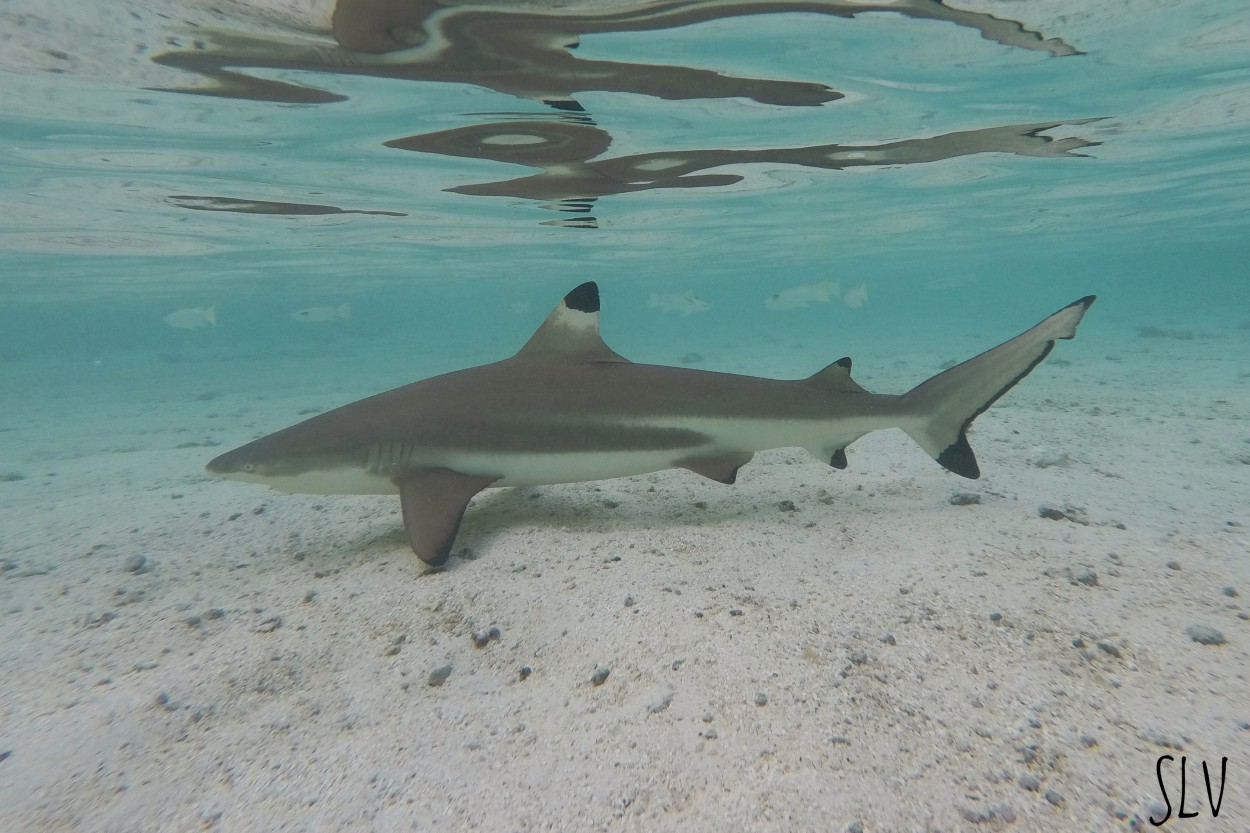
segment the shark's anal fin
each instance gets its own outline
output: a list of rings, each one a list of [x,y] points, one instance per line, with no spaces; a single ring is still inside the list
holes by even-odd
[[[411,548],[422,561],[435,567],[444,564],[448,559],[462,518],[469,501],[478,493],[491,485],[498,478],[468,475],[444,468],[429,468],[406,472],[395,480],[399,490],[404,525]]]
[[[725,484],[733,484],[736,480],[738,470],[752,459],[753,454],[749,452],[737,452],[713,456],[692,458],[681,461],[679,466],[700,475]]]

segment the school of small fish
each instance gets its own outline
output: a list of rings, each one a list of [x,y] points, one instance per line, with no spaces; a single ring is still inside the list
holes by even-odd
[[[785,311],[805,308],[816,303],[829,303],[840,298],[845,306],[855,310],[867,303],[868,293],[866,281],[843,293],[839,282],[835,280],[801,285],[782,290],[765,299],[764,307],[773,311]],[[692,291],[681,293],[650,293],[648,307],[664,313],[672,312],[685,316],[708,311],[711,306]],[[165,323],[172,328],[194,330],[217,325],[217,305],[183,308],[170,313],[164,317]],[[289,317],[293,320],[304,323],[319,323],[347,320],[352,317],[351,304],[310,307],[292,312]],[[528,311],[529,303],[517,300],[508,309],[514,314],[522,314]]]

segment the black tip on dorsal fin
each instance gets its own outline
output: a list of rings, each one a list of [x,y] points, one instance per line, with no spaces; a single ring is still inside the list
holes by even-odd
[[[597,284],[593,281],[588,281],[571,290],[563,299],[564,304],[571,310],[586,313],[596,313],[600,311],[600,300]]]
[[[833,363],[844,368],[848,371],[848,372],[852,370],[852,361],[850,357],[844,357]]]

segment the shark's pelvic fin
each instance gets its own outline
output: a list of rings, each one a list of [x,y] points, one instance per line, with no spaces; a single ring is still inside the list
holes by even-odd
[[[1056,340],[1073,338],[1078,324],[1096,297],[1091,294],[1063,308],[1019,336],[931,378],[903,396],[903,407],[907,417],[900,426],[938,462],[949,471],[970,479],[979,478],[980,470],[966,433],[972,422],[1043,360],[1053,347]]]
[[[599,332],[600,302],[597,284],[592,281],[581,284],[566,295],[516,355],[518,359],[581,363],[586,362],[605,362],[628,363],[628,360],[611,350],[603,341]]]
[[[473,496],[491,485],[497,478],[467,475],[444,468],[431,468],[406,472],[395,480],[399,489],[404,526],[412,549],[427,565],[438,566],[444,564],[448,558],[466,507]]]
[[[701,457],[684,460],[677,464],[681,467],[700,475],[725,484],[731,484],[735,483],[738,470],[752,459],[754,453],[744,452],[705,457]]]

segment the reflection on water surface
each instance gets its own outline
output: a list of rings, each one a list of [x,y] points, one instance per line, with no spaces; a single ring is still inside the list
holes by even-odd
[[[646,190],[733,185],[744,180],[731,166],[762,162],[835,170],[867,166],[908,165],[988,152],[1035,156],[1072,156],[1077,149],[1098,143],[1071,137],[1054,140],[1043,131],[1088,120],[1003,125],[879,143],[665,149],[602,159],[622,126],[602,123],[576,99],[579,92],[618,92],[674,100],[739,98],[779,107],[821,106],[845,98],[834,86],[842,67],[836,49],[829,52],[829,81],[740,77],[694,66],[585,59],[575,54],[583,35],[660,30],[748,15],[803,13],[851,19],[873,13],[952,24],[978,31],[985,40],[1062,57],[1080,54],[1073,46],[1009,19],[952,8],[936,0],[906,0],[890,3],[795,0],[767,2],[653,2],[606,8],[412,2],[397,0],[338,0],[329,32],[268,37],[225,30],[200,31],[183,47],[154,56],[157,63],[194,72],[208,81],[181,92],[298,104],[319,104],[345,100],[330,78],[322,89],[260,74],[263,70],[296,70],[327,75],[359,75],[405,81],[468,84],[546,104],[552,113],[513,113],[508,118],[387,140],[385,147],[438,155],[510,163],[537,169],[539,173],[499,182],[466,183],[447,189],[455,193],[536,200],[553,209],[587,215],[598,197]],[[274,214],[338,213],[334,207],[208,195],[169,197],[171,203],[187,208]],[[580,227],[597,226],[591,216],[549,223]],[[934,25],[932,37],[945,38],[947,27]],[[785,135],[784,124],[769,125],[770,132]]]

